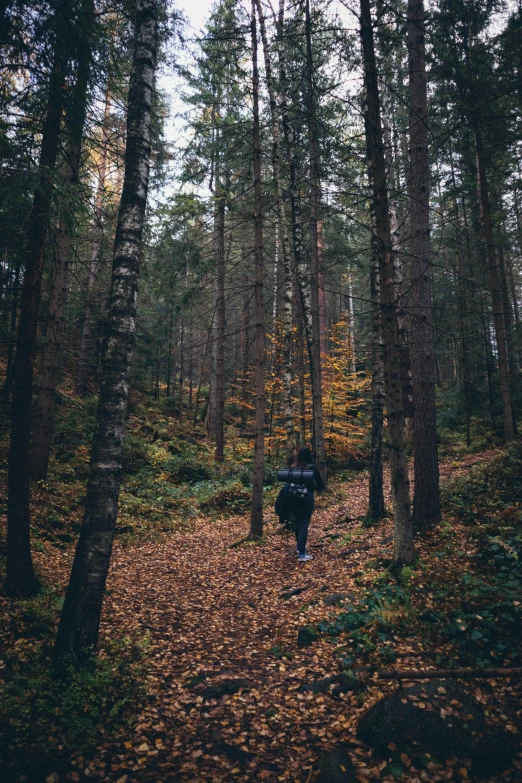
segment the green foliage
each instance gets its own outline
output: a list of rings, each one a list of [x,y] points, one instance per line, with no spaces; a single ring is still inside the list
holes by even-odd
[[[147,444],[138,436],[130,432],[125,439],[124,447],[123,468],[125,474],[132,475],[136,474],[142,469],[151,464],[151,456]]]
[[[504,453],[491,464],[475,466],[469,473],[454,480],[443,490],[441,498],[444,509],[466,524],[473,525],[487,525],[492,533],[506,525],[519,524],[522,520],[522,505],[520,500],[513,502],[513,499],[522,498],[522,444],[515,442],[508,447]]]
[[[409,594],[401,586],[388,584],[368,590],[364,596],[357,604],[345,607],[332,622],[318,624],[318,631],[333,637],[344,635],[348,636],[348,647],[351,654],[345,655],[343,660],[344,666],[351,666],[355,655],[364,657],[375,651],[386,660],[394,660],[396,656],[393,647],[393,638],[407,623],[411,611]]]
[[[172,481],[179,483],[185,482],[190,483],[194,483],[211,479],[212,472],[209,466],[205,464],[195,455],[192,454],[187,457],[183,456],[172,457],[166,464],[165,469]]]
[[[101,738],[100,730],[109,725],[111,733],[117,733],[125,727],[133,716],[137,704],[146,694],[146,675],[145,658],[148,647],[148,638],[125,635],[103,640],[97,659],[78,671],[72,668],[56,672],[50,662],[50,642],[64,599],[47,589],[31,600],[20,602],[12,618],[12,627],[18,629],[24,644],[18,645],[4,657],[0,671],[2,698],[0,705],[0,755],[15,778],[16,769],[28,774],[55,771],[63,763],[66,767],[71,754],[80,750],[83,756],[95,749]]]
[[[421,571],[423,584],[419,584],[415,568],[387,569],[374,581],[374,585],[357,604],[345,608],[332,621],[318,625],[320,632],[333,637],[346,636],[349,653],[344,659],[345,665],[351,665],[354,655],[365,657],[381,666],[394,659],[393,642],[413,637],[433,652],[435,666],[486,666],[520,665],[522,645],[522,504],[516,498],[522,497],[522,445],[514,442],[493,462],[476,466],[466,474],[451,481],[443,491],[443,506],[450,519],[445,519],[436,535],[443,544],[430,571],[424,566]],[[462,550],[455,548],[456,538],[451,521],[452,517],[463,523],[467,542]],[[436,563],[447,560],[452,563],[451,578],[437,571]],[[469,570],[458,569],[459,559],[465,557],[470,564]]]
[[[204,512],[217,513],[223,512],[234,513],[244,513],[248,509],[251,502],[251,493],[239,482],[233,482],[224,486],[217,486],[214,492],[205,499],[200,502],[200,507]]]

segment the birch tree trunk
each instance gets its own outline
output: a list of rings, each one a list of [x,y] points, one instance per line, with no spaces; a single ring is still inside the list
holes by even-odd
[[[55,661],[61,663],[70,659],[76,667],[94,652],[97,642],[104,590],[111,557],[122,472],[122,459],[135,331],[140,252],[149,180],[151,111],[156,63],[157,25],[158,8],[156,0],[136,0],[135,43],[128,98],[127,139],[124,180],[115,239],[109,312],[110,330],[103,371],[93,444],[85,512],[60,622],[54,653]]]
[[[437,443],[435,398],[435,352],[433,322],[433,297],[432,282],[433,276],[430,251],[429,190],[429,158],[427,124],[428,103],[425,49],[424,0],[409,0],[408,7],[409,117],[410,166],[409,179],[411,281],[409,299],[410,320],[409,331],[410,352],[414,405],[413,416],[414,476],[413,523],[415,529],[424,531],[440,522],[439,478]]]
[[[380,105],[370,5],[370,0],[360,0],[361,16],[361,37],[363,53],[366,97],[365,122],[369,169],[373,186],[373,196],[375,213],[376,245],[379,266],[381,314],[382,318],[386,410],[390,443],[390,463],[392,498],[394,517],[394,562],[398,564],[411,564],[415,556],[410,508],[409,481],[405,441],[400,358],[399,353],[400,343],[393,275],[393,250],[391,237],[385,159],[380,113]]]
[[[42,135],[39,163],[39,175],[29,219],[27,253],[22,288],[15,357],[13,363],[13,379],[8,477],[7,542],[7,573],[4,588],[11,595],[21,596],[33,594],[37,587],[30,547],[30,507],[29,466],[32,390],[39,308],[48,219],[52,200],[53,178],[58,149],[66,72],[69,58],[70,19],[71,11],[69,0],[63,0],[57,6],[54,22],[55,32],[53,63],[49,81],[47,109]]]
[[[261,152],[259,118],[259,79],[257,45],[257,30],[255,0],[252,0],[251,17],[253,92],[253,157],[254,179],[254,238],[255,260],[255,369],[256,409],[255,423],[256,429],[253,478],[252,506],[249,538],[258,539],[263,536],[263,476],[264,454],[265,406],[264,368],[265,350],[263,287],[263,259],[261,161]]]

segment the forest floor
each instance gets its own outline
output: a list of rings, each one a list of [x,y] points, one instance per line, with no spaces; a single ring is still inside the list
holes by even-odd
[[[367,507],[367,478],[354,479],[319,498],[310,531],[309,550],[315,558],[307,564],[297,563],[292,536],[282,531],[274,515],[267,513],[265,541],[229,546],[246,533],[247,517],[198,518],[156,540],[115,547],[102,618],[101,638],[121,633],[146,639],[146,690],[126,727],[113,732],[109,721],[99,728],[97,747],[88,754],[75,751],[61,768],[47,767],[43,779],[51,783],[63,780],[146,781],[292,781],[303,783],[315,780],[317,760],[326,752],[342,745],[348,748],[360,781],[402,781],[477,780],[467,761],[411,758],[403,752],[399,759],[379,757],[355,737],[359,718],[375,701],[397,689],[395,683],[375,680],[368,672],[361,692],[315,692],[304,687],[348,669],[358,672],[365,668],[419,669],[474,664],[477,647],[497,665],[521,665],[509,644],[495,653],[493,638],[485,651],[486,632],[465,636],[466,610],[471,617],[465,577],[476,570],[474,558],[484,549],[483,540],[470,535],[469,511],[479,519],[491,512],[464,499],[465,513],[458,510],[463,496],[458,484],[476,470],[476,483],[487,481],[489,465],[504,458],[500,450],[453,457],[441,464],[442,482],[449,487],[444,525],[417,543],[419,565],[392,576],[388,567],[392,549],[392,520],[368,527],[361,524]],[[477,680],[466,685],[488,709],[489,720],[516,742],[522,729],[520,680]],[[65,592],[73,551],[45,547],[34,554],[38,571],[60,596]],[[373,611],[352,633],[334,625],[344,605]],[[505,771],[489,781],[522,781],[521,752]],[[520,525],[520,503],[501,499],[505,524]],[[3,636],[20,651],[35,640]],[[514,509],[516,519],[506,522],[505,508]],[[310,639],[297,638],[301,628],[312,632]],[[428,611],[440,619],[420,622]],[[519,604],[508,594],[505,605]]]

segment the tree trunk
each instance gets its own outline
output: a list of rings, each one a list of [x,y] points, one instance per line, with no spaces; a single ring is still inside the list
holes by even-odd
[[[16,333],[20,277],[21,265],[18,259],[16,264],[11,303],[10,339],[9,344],[5,378],[2,390],[2,397],[5,404],[8,405],[11,393],[13,378],[13,362],[15,349],[14,338]]]
[[[324,271],[323,266],[323,249],[324,245],[323,238],[323,225],[322,220],[317,220],[318,262],[318,298],[319,320],[320,346],[321,368],[323,371],[328,351],[328,335],[327,308]]]
[[[516,344],[515,322],[509,294],[505,255],[502,240],[500,238],[498,250],[498,263],[500,276],[501,292],[503,304],[504,325],[506,337],[506,343],[510,376],[512,405],[513,411],[513,424],[515,436],[517,433],[517,427],[514,402],[518,399],[518,388],[520,369]],[[501,227],[501,237],[504,232],[503,227]]]
[[[297,310],[297,366],[298,384],[299,406],[299,435],[298,446],[302,447],[307,445],[306,418],[306,398],[305,375],[305,333],[304,318],[301,306]]]
[[[284,423],[286,434],[286,447],[287,461],[291,461],[295,454],[295,440],[292,399],[292,276],[290,247],[282,186],[281,136],[276,95],[272,73],[270,53],[266,31],[265,21],[260,0],[256,1],[264,53],[265,72],[271,111],[273,145],[272,152],[272,165],[278,221],[278,234],[281,239],[284,273],[284,326],[283,349],[283,407]]]
[[[216,165],[215,186],[214,242],[214,249],[216,264],[216,361],[215,384],[215,460],[224,461],[224,398],[225,370],[224,366],[226,317],[225,304],[225,197],[221,186],[219,159]]]
[[[393,276],[393,250],[391,237],[385,162],[380,113],[380,106],[370,6],[370,0],[361,0],[361,35],[363,54],[366,97],[365,125],[369,165],[373,187],[377,253],[379,265],[381,314],[382,318],[386,408],[390,443],[390,463],[392,496],[394,516],[394,562],[404,564],[412,563],[415,555],[410,510],[409,481],[405,441],[398,326]]]
[[[515,434],[514,418],[512,409],[510,376],[501,288],[501,280],[494,240],[493,228],[488,187],[480,127],[477,127],[479,122],[475,120],[475,135],[478,190],[481,214],[481,222],[484,230],[488,265],[489,285],[492,300],[493,318],[497,345],[499,374],[503,409],[504,436],[506,440],[512,440]]]
[[[124,180],[115,239],[109,312],[110,332],[104,363],[91,460],[85,512],[61,619],[54,652],[55,662],[66,662],[69,658],[76,667],[94,652],[97,642],[104,590],[111,557],[122,472],[122,459],[136,321],[136,309],[140,253],[149,179],[151,110],[156,62],[157,17],[158,9],[156,0],[136,0],[135,45],[128,97],[127,138]]]
[[[13,366],[13,383],[8,480],[7,571],[4,588],[10,594],[20,596],[32,594],[37,588],[30,547],[30,496],[28,467],[30,443],[32,390],[39,307],[47,228],[53,189],[52,173],[55,169],[62,112],[65,80],[69,54],[70,16],[70,0],[63,0],[57,6],[55,18],[55,37],[52,70],[50,74],[47,109],[42,135],[39,165],[39,179],[34,195],[28,230],[28,244],[22,291],[16,350]]]
[[[327,469],[324,436],[324,423],[322,397],[320,324],[319,291],[319,242],[318,238],[319,206],[319,181],[315,91],[313,81],[313,68],[311,34],[310,1],[305,0],[306,52],[307,114],[309,146],[310,186],[310,230],[311,252],[311,309],[312,331],[312,354],[313,360],[311,368],[313,407],[313,426],[315,461],[325,484],[327,483]]]
[[[427,119],[428,112],[424,17],[424,0],[409,0],[408,9],[409,114],[410,159],[409,184],[411,281],[409,299],[410,321],[409,336],[414,405],[413,417],[414,477],[413,524],[415,529],[424,531],[440,522],[439,477],[437,445],[435,394],[435,353],[433,319],[432,269],[430,251],[429,192],[429,169]]]
[[[209,438],[215,442],[217,427],[217,396],[216,392],[217,382],[217,356],[218,350],[217,327],[217,277],[214,281],[215,305],[213,314],[211,336],[211,350],[209,374],[209,395],[206,419],[206,427]]]
[[[159,400],[160,394],[160,346],[159,341],[156,344],[156,348],[155,352],[156,356],[153,373],[153,397],[155,401]]]
[[[193,376],[194,372],[193,359],[193,335],[192,326],[190,326],[188,336],[188,345],[189,343],[188,352],[189,356],[188,363],[188,378],[189,384],[188,401],[188,405],[189,409],[192,409],[193,403]]]
[[[184,397],[183,393],[184,375],[184,323],[183,316],[181,316],[180,330],[179,355],[180,372],[179,385],[179,419],[180,425],[183,421],[183,413]]]
[[[173,321],[173,313],[171,310],[169,318],[168,336],[167,343],[167,367],[166,390],[166,396],[167,398],[171,396],[171,388],[172,366],[172,350],[173,348],[172,343]]]
[[[479,296],[478,294],[480,325],[484,342],[485,353],[484,351],[486,374],[486,389],[488,397],[489,411],[492,428],[496,430],[496,419],[494,411],[494,398],[492,376],[494,371],[493,358],[491,348],[489,332],[489,327],[487,324],[484,291],[481,285]],[[473,257],[471,237],[465,201],[462,197],[462,217],[463,223],[467,257],[470,265]],[[475,292],[476,291],[472,291],[472,296]]]
[[[196,427],[200,396],[201,392],[201,387],[205,369],[205,365],[213,327],[214,315],[213,311],[211,322],[208,330],[207,337],[203,354],[201,364],[200,376],[198,382],[196,393],[193,422],[193,426]]]
[[[299,442],[301,446],[306,445],[305,398],[305,378],[304,341],[306,340],[309,361],[310,377],[313,378],[312,331],[311,301],[309,287],[309,275],[303,255],[302,224],[301,217],[301,197],[298,179],[299,162],[298,155],[299,145],[298,132],[295,126],[293,133],[290,125],[286,102],[287,80],[285,66],[284,37],[284,0],[280,0],[277,28],[277,40],[282,123],[290,176],[290,185],[289,190],[291,209],[292,250],[297,291],[300,307],[297,320],[303,319],[298,331],[297,352],[297,368],[299,387]],[[291,285],[286,280],[285,285]]]
[[[348,304],[349,326],[350,356],[350,370],[354,375],[356,372],[356,356],[355,333],[355,311],[353,294],[352,277],[350,271],[348,274]]]
[[[93,325],[92,321],[93,315],[95,286],[97,282],[101,258],[103,235],[103,207],[106,184],[108,149],[109,143],[107,125],[110,113],[110,97],[107,89],[106,95],[102,133],[102,140],[98,180],[95,201],[95,215],[94,219],[86,303],[83,320],[82,334],[77,369],[77,374],[75,386],[75,393],[82,397],[86,395],[88,389],[89,369],[93,346]]]
[[[471,374],[469,356],[468,311],[465,282],[466,276],[466,269],[460,244],[460,231],[461,233],[460,221],[457,198],[455,201],[455,248],[457,265],[458,287],[459,317],[461,352],[462,381],[466,422],[466,444],[469,448],[471,444],[471,405],[470,401],[471,383]]]
[[[264,454],[265,404],[264,371],[265,351],[263,289],[263,249],[262,218],[261,156],[259,117],[259,77],[257,57],[257,32],[255,0],[252,0],[251,21],[253,88],[253,157],[254,179],[254,237],[255,259],[255,347],[256,365],[255,369],[256,409],[255,423],[256,429],[254,460],[251,521],[249,534],[252,539],[260,539],[263,534],[263,476]]]
[[[513,264],[509,265],[509,276],[510,292],[514,314],[516,328],[517,350],[519,365],[522,364],[522,325],[520,315],[520,309],[519,302],[513,269]],[[522,219],[517,190],[515,189],[513,194],[517,233],[519,253],[522,253]],[[520,167],[519,169],[519,177],[520,175]]]
[[[65,310],[69,285],[69,261],[71,249],[70,216],[61,214],[56,242],[55,262],[52,281],[46,337],[34,424],[29,466],[31,479],[37,481],[47,478],[50,452],[54,433],[54,412],[57,386],[61,367],[62,347],[65,340]],[[92,0],[84,0],[82,10],[84,30],[80,30],[77,75],[73,96],[73,105],[66,120],[70,135],[67,147],[66,176],[67,189],[74,204],[79,181],[83,135],[87,105],[87,91],[91,67],[91,49],[86,31],[92,20],[93,9]]]
[[[382,519],[385,515],[385,505],[383,485],[383,434],[384,412],[384,379],[383,346],[380,299],[380,283],[377,250],[377,242],[375,234],[375,218],[372,210],[371,267],[372,329],[372,397],[371,420],[371,441],[369,483],[369,500],[368,515],[375,520]]]
[[[247,417],[248,393],[248,372],[250,356],[249,334],[250,320],[250,299],[249,280],[245,280],[243,284],[244,285],[243,304],[243,311],[241,335],[241,354],[242,352],[241,363],[242,368],[241,375],[241,401],[240,424],[241,431],[245,429]],[[244,250],[243,257],[247,256],[246,250]]]

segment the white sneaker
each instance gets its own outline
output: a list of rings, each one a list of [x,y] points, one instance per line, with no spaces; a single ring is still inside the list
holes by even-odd
[[[298,557],[298,561],[301,562],[307,562],[311,560],[313,560],[313,555],[307,554],[303,554],[305,555],[299,555]]]

